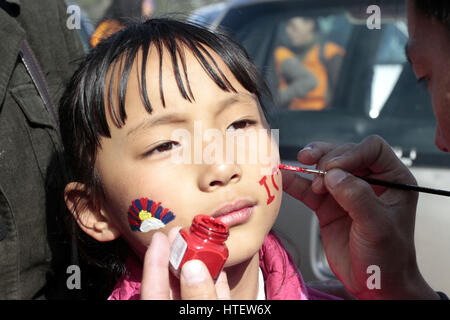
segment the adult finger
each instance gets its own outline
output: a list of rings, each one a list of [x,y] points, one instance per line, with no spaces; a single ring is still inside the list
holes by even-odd
[[[332,150],[335,149],[335,145],[330,143],[316,141],[308,144],[301,150],[297,153],[297,160],[301,163],[306,165],[310,165],[317,164],[320,159],[326,154]]]
[[[311,180],[305,178],[294,172],[286,171],[282,170],[283,190],[288,194],[298,200],[302,202],[307,206],[314,211],[318,208],[324,196],[315,194],[311,188]]]
[[[373,228],[377,228],[381,236],[389,225],[386,220],[390,217],[384,213],[390,210],[384,204],[376,195],[374,191],[368,183],[340,169],[331,169],[325,176],[325,184],[330,193],[339,205],[348,213],[352,220],[361,226],[368,226],[373,232]]]
[[[344,154],[355,147],[355,143],[347,143],[336,147],[325,154],[321,157],[317,163],[316,167],[318,170],[325,171],[327,163],[331,160]],[[323,182],[323,175],[316,175],[313,181],[312,185],[312,189],[315,193],[319,194],[323,194],[328,192]]]
[[[170,298],[169,277],[169,242],[167,236],[161,232],[156,232],[152,237],[151,243],[145,254],[142,280],[141,285],[141,299],[150,300],[166,300]]]
[[[323,171],[326,161],[340,154],[349,149],[351,144],[347,144],[343,146],[337,146],[331,143],[318,141],[307,144],[297,155],[297,160],[301,163],[307,165],[312,165],[316,164],[316,168]],[[313,191],[318,194],[325,194],[327,191],[323,184],[323,176],[317,175],[313,178],[312,187],[311,185]]]
[[[326,165],[326,171],[335,168],[339,168],[345,171],[353,173],[364,171],[369,172],[376,178],[389,178],[390,181],[395,182],[400,182],[414,184],[416,183],[415,179],[407,168],[395,154],[387,142],[378,136],[370,136],[357,145],[353,149],[349,150],[341,156],[330,160]]]
[[[218,299],[213,279],[211,277],[207,268],[203,262],[199,260],[190,260],[183,265],[180,278],[181,298],[184,300],[213,300]]]
[[[215,286],[218,300],[229,300],[231,299],[231,295],[229,286],[226,274],[224,271],[221,271],[217,280],[216,281]]]
[[[332,150],[322,156],[319,160],[317,164],[317,169],[321,170],[325,170],[326,169],[326,165],[330,160],[338,157],[355,148],[356,144],[354,143],[347,143],[336,147]]]

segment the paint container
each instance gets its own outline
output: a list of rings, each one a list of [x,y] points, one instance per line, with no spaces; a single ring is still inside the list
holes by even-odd
[[[170,256],[170,270],[179,278],[181,269],[185,262],[192,260],[200,260],[205,264],[214,280],[217,279],[228,257],[228,249],[225,244],[229,235],[229,231],[227,225],[218,220],[206,215],[197,215],[194,218],[190,228],[181,229],[173,243]]]

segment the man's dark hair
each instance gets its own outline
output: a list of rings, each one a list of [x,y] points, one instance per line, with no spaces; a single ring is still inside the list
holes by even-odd
[[[141,66],[138,76],[141,98],[148,113],[152,114],[152,106],[147,94],[146,67],[150,46],[154,46],[159,55],[159,70],[153,70],[159,73],[159,88],[160,98],[165,108],[166,104],[164,96],[161,71],[163,55],[168,54],[172,62],[174,77],[182,97],[189,101],[194,101],[195,97],[190,88],[188,67],[185,60],[185,52],[188,51],[194,55],[207,74],[223,91],[237,92],[208,50],[212,50],[221,58],[240,84],[257,98],[265,116],[267,114],[262,102],[266,98],[271,98],[269,90],[243,47],[226,35],[218,32],[212,32],[196,25],[167,18],[150,19],[145,22],[132,23],[122,30],[101,42],[88,54],[71,79],[61,100],[59,113],[61,133],[65,150],[65,156],[71,171],[72,180],[85,184],[85,191],[94,201],[102,195],[101,182],[95,172],[95,161],[101,137],[111,137],[106,114],[111,114],[115,123],[119,128],[126,122],[125,98],[127,85],[133,63],[136,59],[139,51]],[[93,262],[118,274],[122,272],[128,248],[121,239],[107,243],[98,243],[77,229],[80,251]],[[112,89],[114,79],[118,79],[117,91]],[[112,101],[118,102],[116,107]]]
[[[444,24],[450,30],[450,0],[414,0],[415,5],[417,9],[418,9],[427,16],[436,18],[436,19]]]

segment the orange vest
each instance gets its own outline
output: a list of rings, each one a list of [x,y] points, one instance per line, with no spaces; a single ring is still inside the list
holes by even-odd
[[[94,47],[102,40],[108,38],[108,37],[124,28],[124,26],[117,21],[115,20],[107,20],[102,22],[101,22],[92,35],[90,41],[92,47]]]
[[[320,53],[320,44],[315,44],[306,54],[301,62],[305,68],[311,72],[316,78],[318,83],[316,87],[310,91],[303,97],[294,98],[289,105],[289,109],[300,110],[321,110],[325,108],[327,104],[328,76],[326,67],[321,60]],[[295,57],[295,54],[289,49],[285,47],[280,47],[275,50],[275,61],[278,74],[281,75],[281,64],[287,59]],[[344,55],[346,51],[336,44],[330,42],[324,43],[324,59],[329,60],[336,55]],[[278,90],[283,91],[287,86],[286,80],[281,76],[280,84]]]

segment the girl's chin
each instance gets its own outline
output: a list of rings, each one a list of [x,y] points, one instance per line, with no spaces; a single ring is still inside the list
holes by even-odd
[[[225,263],[224,268],[232,267],[240,264],[247,263],[257,256],[259,260],[259,250],[263,244],[256,243],[244,245],[242,240],[236,242],[232,241],[228,244],[229,256]]]
[[[259,267],[259,254],[258,250],[255,254],[251,255],[248,257],[229,257],[229,258],[226,262],[223,269],[224,271],[231,274],[244,272],[245,269],[254,262],[253,264]]]

